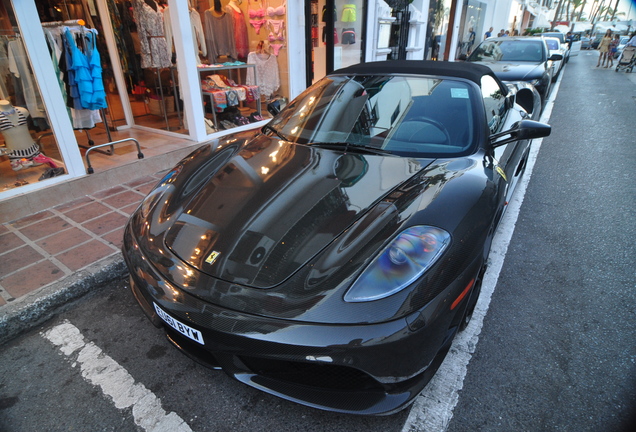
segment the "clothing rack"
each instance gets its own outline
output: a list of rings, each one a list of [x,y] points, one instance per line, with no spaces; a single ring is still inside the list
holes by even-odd
[[[49,27],[68,26],[77,25],[81,26],[85,26],[85,21],[81,19],[73,19],[75,20],[58,21],[46,22],[42,23],[42,27]]]
[[[85,21],[82,19],[73,19],[71,20],[46,22],[42,23],[42,28],[67,27],[79,27],[83,35],[85,28]],[[108,142],[112,142],[112,139],[108,122],[104,108],[100,108],[99,111],[107,134]],[[78,145],[83,148],[88,149],[92,147],[95,144],[90,135],[89,129],[84,128],[80,128],[76,130],[84,131],[86,133],[88,140],[88,146]],[[110,155],[114,154],[114,149],[112,145],[108,151],[96,150],[98,151]],[[85,48],[84,44],[85,42],[83,37],[81,41],[83,48]]]

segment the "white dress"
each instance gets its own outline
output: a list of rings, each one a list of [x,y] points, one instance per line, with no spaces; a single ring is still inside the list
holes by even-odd
[[[258,85],[262,95],[269,99],[272,94],[280,87],[280,78],[277,60],[277,56],[269,54],[261,54],[254,52],[249,52],[247,59],[247,64],[254,64],[256,67],[256,78],[251,67],[248,69],[246,77],[246,85]]]

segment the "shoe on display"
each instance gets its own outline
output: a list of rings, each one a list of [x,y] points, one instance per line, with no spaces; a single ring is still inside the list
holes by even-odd
[[[36,156],[32,158],[32,161],[36,164],[40,165],[43,164],[47,164],[52,168],[57,168],[57,166],[54,161],[50,158],[40,153]]]
[[[53,168],[49,168],[39,177],[38,181],[41,181],[50,178],[65,174],[65,172],[64,168],[60,167],[57,167]]]
[[[19,171],[23,169],[33,167],[34,165],[33,161],[27,159],[21,158],[23,159],[14,159],[10,161],[10,164],[13,171]]]

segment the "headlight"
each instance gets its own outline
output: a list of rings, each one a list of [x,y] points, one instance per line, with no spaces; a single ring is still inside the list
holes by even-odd
[[[536,86],[540,84],[541,84],[542,80],[542,78],[536,78],[538,79],[531,80],[530,83],[531,84],[534,86]]]
[[[429,226],[415,226],[407,229],[395,237],[374,259],[358,278],[344,296],[344,300],[348,302],[360,302],[376,300],[387,297],[400,291],[408,286],[416,280],[435,263],[450,242],[450,234],[442,229]]]

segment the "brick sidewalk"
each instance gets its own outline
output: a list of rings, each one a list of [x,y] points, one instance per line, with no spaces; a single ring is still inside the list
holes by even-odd
[[[120,254],[124,226],[128,218],[144,197],[161,177],[160,173],[135,180],[125,184],[101,191],[18,220],[0,225],[0,302],[0,317],[9,304],[23,297],[63,280],[101,260]]]

